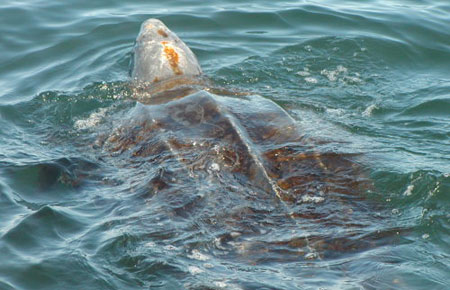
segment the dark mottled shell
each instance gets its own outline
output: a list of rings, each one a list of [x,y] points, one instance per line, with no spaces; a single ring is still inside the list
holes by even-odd
[[[363,226],[351,216],[356,212],[366,210],[363,203],[358,207],[369,184],[354,161],[355,156],[319,151],[311,140],[304,137],[295,121],[281,107],[269,100],[258,96],[237,97],[219,96],[203,90],[180,99],[174,98],[166,103],[150,105],[137,104],[130,114],[130,118],[103,141],[104,150],[138,168],[149,168],[146,174],[153,176],[146,184],[149,195],[179,196],[173,205],[173,215],[199,214],[205,220],[214,220],[213,224],[221,223],[229,232],[252,233],[261,231],[254,226],[261,225],[260,220],[268,216],[257,207],[274,207],[269,211],[279,211],[284,219],[276,222],[291,223],[300,230],[304,221],[331,225],[340,228],[356,228]],[[266,251],[272,247],[295,248],[296,253],[306,258],[316,258],[332,250],[341,251],[355,251],[369,246],[370,242],[354,244],[350,237],[338,238],[311,235],[279,241],[253,242],[244,246],[246,253],[258,256],[259,251]],[[250,206],[242,206],[239,202],[233,203],[233,199],[249,202]],[[225,235],[218,239],[225,244],[232,238]],[[203,197],[206,193],[211,203],[206,205]]]

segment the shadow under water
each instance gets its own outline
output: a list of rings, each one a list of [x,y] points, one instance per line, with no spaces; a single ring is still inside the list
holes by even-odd
[[[245,286],[247,279],[234,277],[224,273],[231,269],[254,266],[299,269],[316,264],[329,270],[334,261],[342,262],[353,255],[397,241],[400,229],[381,229],[376,224],[383,223],[375,202],[365,197],[373,186],[358,161],[359,155],[333,152],[326,146],[328,142],[317,140],[304,135],[294,119],[278,105],[267,99],[257,96],[220,96],[203,91],[162,103],[145,105],[140,103],[127,111],[113,127],[109,124],[97,133],[93,148],[102,156],[98,159],[104,164],[113,165],[120,172],[112,173],[113,177],[121,179],[123,194],[146,205],[149,215],[158,218],[150,223],[148,231],[140,241],[151,247],[156,245],[176,251],[176,261],[187,267],[189,276],[206,275],[209,281],[216,275],[247,289],[269,284],[265,281]],[[182,285],[195,288],[206,286],[195,279]],[[217,260],[229,270],[221,270],[207,261]],[[352,275],[344,267],[337,272]],[[205,263],[198,266],[195,262]]]

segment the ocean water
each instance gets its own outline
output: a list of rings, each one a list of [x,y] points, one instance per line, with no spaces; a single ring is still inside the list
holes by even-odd
[[[5,1],[0,7],[0,289],[446,289],[450,286],[450,4],[447,0],[350,1],[234,1],[165,1],[145,3],[141,1]],[[151,17],[160,19],[194,50],[206,75],[215,86],[273,101],[289,113],[306,137],[328,141],[317,146],[317,151],[358,157],[357,163],[371,184],[358,192],[357,198],[299,195],[292,203],[299,217],[288,216],[276,199],[243,198],[247,192],[229,190],[219,183],[198,182],[179,195],[165,196],[149,185],[160,172],[157,167],[167,160],[136,165],[135,159],[108,153],[97,145],[99,138],[123,125],[137,111],[145,110],[130,97],[129,74],[134,42],[142,22]],[[207,169],[202,177],[215,173]],[[185,204],[181,197],[194,200]]]

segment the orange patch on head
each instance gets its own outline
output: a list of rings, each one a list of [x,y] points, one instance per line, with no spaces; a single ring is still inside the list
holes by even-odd
[[[164,37],[168,37],[168,35],[163,29],[159,29],[157,32],[158,34]]]
[[[164,47],[164,52],[167,59],[172,69],[176,75],[180,75],[183,74],[178,65],[179,63],[179,56],[177,52],[171,47],[167,45],[169,43],[165,41],[161,42],[161,43]]]

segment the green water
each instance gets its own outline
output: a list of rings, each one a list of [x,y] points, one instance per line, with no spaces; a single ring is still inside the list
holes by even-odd
[[[0,289],[413,289],[449,289],[450,276],[450,4],[446,1],[333,1],[165,1],[144,4],[138,1],[2,1],[0,8]],[[160,18],[189,45],[197,56],[205,74],[218,86],[259,95],[272,100],[288,111],[307,135],[317,139],[333,140],[331,151],[355,154],[375,186],[363,194],[368,213],[361,218],[366,227],[354,241],[357,245],[367,236],[377,236],[375,245],[356,252],[334,253],[331,257],[316,260],[288,257],[250,264],[241,257],[231,258],[214,244],[214,237],[207,227],[184,230],[196,222],[188,218],[168,221],[164,212],[165,202],[147,199],[134,192],[136,172],[113,159],[104,162],[93,144],[97,126],[113,126],[136,105],[127,99],[129,72],[134,42],[142,22],[151,17]],[[310,232],[329,232],[323,223]],[[288,240],[290,233],[286,230],[282,236]]]

